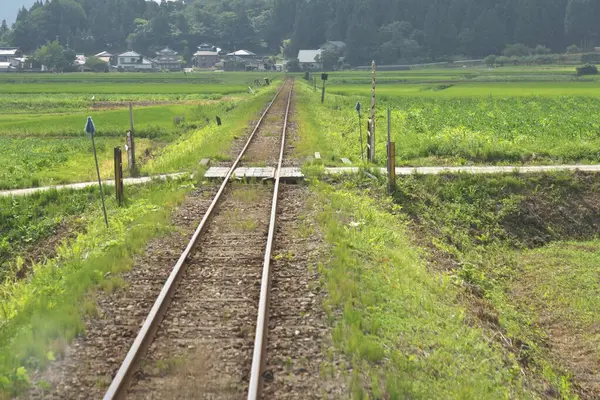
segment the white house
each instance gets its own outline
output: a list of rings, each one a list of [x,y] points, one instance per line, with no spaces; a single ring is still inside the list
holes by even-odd
[[[117,60],[117,68],[122,69],[126,71],[152,71],[154,68],[154,63],[138,53],[133,51],[129,51],[118,55]]]
[[[21,68],[24,61],[23,53],[20,49],[16,48],[4,47],[0,47],[0,72],[4,72],[16,70]]]
[[[311,70],[319,70],[323,68],[323,64],[316,59],[321,55],[322,51],[321,49],[317,50],[300,50],[298,56],[298,60],[301,68]]]

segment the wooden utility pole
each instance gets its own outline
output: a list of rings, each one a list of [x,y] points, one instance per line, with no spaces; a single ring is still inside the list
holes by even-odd
[[[372,63],[372,90],[371,111],[369,128],[367,148],[368,152],[368,161],[375,162],[375,116],[376,94],[376,65],[374,60]]]
[[[133,110],[132,103],[129,103],[130,125],[130,129],[127,134],[128,158],[128,166],[131,176],[135,176],[137,174],[135,160],[135,148],[134,129],[134,125]]]
[[[120,147],[116,147],[114,150],[114,157],[115,179],[116,199],[119,206],[122,206],[124,201],[123,173],[122,162],[122,151]]]
[[[391,141],[391,111],[389,107],[387,110],[388,125],[387,146],[387,160],[388,182],[388,189],[390,194],[394,192],[396,184],[395,163],[395,143]]]

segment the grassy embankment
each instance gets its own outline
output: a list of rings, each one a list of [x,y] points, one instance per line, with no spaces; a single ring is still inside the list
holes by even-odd
[[[122,286],[119,273],[132,267],[133,255],[142,251],[149,240],[172,229],[169,223],[170,213],[183,199],[186,192],[192,190],[194,182],[184,180],[179,182],[156,183],[140,187],[131,187],[126,190],[127,207],[117,208],[111,193],[112,189],[108,189],[108,202],[110,229],[104,228],[97,189],[74,192],[49,192],[22,199],[0,198],[0,210],[7,210],[2,219],[2,272],[3,282],[0,286],[0,396],[17,394],[28,385],[29,375],[32,371],[44,367],[52,359],[60,356],[67,343],[84,329],[83,318],[95,313],[93,297],[97,290],[109,291]],[[238,105],[224,120],[224,125],[220,129],[210,126],[197,130],[179,139],[173,146],[183,151],[167,150],[155,161],[160,164],[152,168],[184,168],[188,170],[198,170],[197,163],[202,157],[218,157],[226,153],[234,137],[242,135],[247,127],[248,119],[264,106],[275,90],[275,86]],[[43,246],[44,240],[55,234],[58,229],[77,230],[76,237],[64,240],[56,249],[56,257],[31,264],[24,253],[31,246]],[[25,279],[16,278],[24,272],[30,271]]]
[[[318,219],[331,249],[331,258],[320,267],[328,296],[326,306],[334,327],[334,342],[352,360],[353,390],[356,396],[403,398],[597,398],[600,388],[592,377],[598,369],[597,352],[600,334],[595,310],[600,300],[596,268],[600,255],[600,243],[596,240],[600,221],[600,185],[594,176],[567,174],[538,176],[427,176],[402,178],[393,202],[385,195],[385,182],[377,184],[365,177],[350,179],[333,187],[322,184],[312,185],[318,195],[314,208],[320,211]]]

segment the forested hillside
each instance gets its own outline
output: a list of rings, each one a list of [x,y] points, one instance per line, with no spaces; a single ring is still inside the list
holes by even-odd
[[[267,54],[277,53],[282,45],[287,55],[294,56],[298,49],[316,48],[326,40],[341,40],[347,43],[347,61],[351,64],[364,64],[374,58],[383,63],[423,60],[437,60],[456,55],[479,57],[501,52],[507,44],[522,43],[530,47],[544,45],[556,52],[564,52],[567,46],[574,44],[583,49],[589,49],[600,42],[600,1],[596,0],[187,0],[159,3],[142,0],[49,0],[37,2],[32,8],[21,10],[12,29],[4,23],[0,30],[0,41],[6,45],[18,46],[28,53],[48,41],[56,39],[78,52],[92,53],[107,50],[119,51],[129,48],[145,54],[167,44],[189,57],[197,45],[208,42],[228,50],[244,48]]]

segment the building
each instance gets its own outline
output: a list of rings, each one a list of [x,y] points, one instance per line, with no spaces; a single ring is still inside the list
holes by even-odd
[[[116,56],[106,51],[97,54],[94,56],[100,59],[110,65],[116,65]]]
[[[203,44],[198,46],[198,50],[193,56],[193,63],[195,67],[204,69],[213,68],[219,61],[219,49],[209,44]]]
[[[0,47],[0,72],[15,71],[22,68],[25,59],[21,50],[17,48],[7,47]]]
[[[227,56],[248,57],[255,57],[256,55],[256,54],[250,51],[244,50],[239,50],[231,53],[228,53]]]
[[[154,71],[154,63],[138,53],[133,51],[129,51],[118,55],[117,58],[117,63],[116,67],[120,70],[129,71]]]
[[[158,57],[154,59],[155,66],[160,70],[178,71],[182,71],[182,65],[181,60],[177,52],[168,47],[156,53]]]
[[[322,70],[323,65],[318,59],[322,52],[321,48],[318,50],[300,50],[298,55],[298,59],[300,67],[304,70]]]

